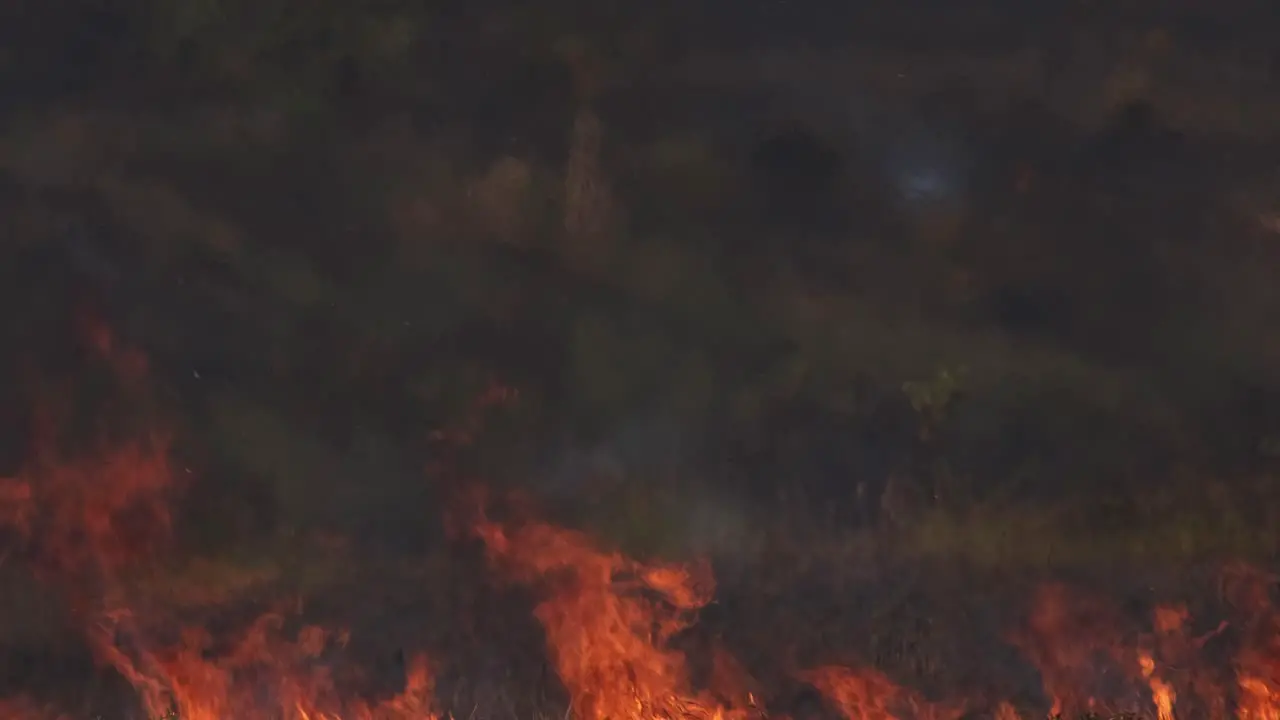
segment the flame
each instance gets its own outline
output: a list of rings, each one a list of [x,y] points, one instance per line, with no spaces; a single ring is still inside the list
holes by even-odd
[[[103,657],[137,689],[143,706],[151,717],[175,717],[184,720],[225,720],[231,718],[251,720],[391,720],[424,720],[434,717],[432,671],[424,655],[415,657],[407,670],[405,690],[393,697],[375,704],[359,699],[343,698],[321,656],[346,645],[348,634],[313,626],[302,627],[294,640],[285,639],[280,631],[285,622],[284,614],[268,613],[258,618],[228,653],[209,657],[215,640],[202,628],[187,628],[178,646],[154,652],[142,647],[132,654],[111,636],[130,624],[127,617],[116,617],[101,626],[93,641]]]
[[[1169,684],[1155,676],[1155,661],[1149,654],[1142,652],[1139,656],[1139,661],[1143,676],[1148,680],[1154,703],[1156,707],[1158,720],[1173,720],[1173,705],[1177,695]]]
[[[672,637],[690,624],[689,614],[709,603],[713,589],[708,577],[699,585],[689,569],[672,565],[642,565],[618,554],[598,551],[584,534],[534,522],[513,530],[483,521],[476,528],[494,561],[504,567],[519,582],[545,584],[546,596],[533,611],[545,629],[549,656],[569,694],[575,716],[587,720],[697,716],[720,717],[735,713],[707,696],[690,690],[685,655],[666,647]]]
[[[1120,712],[1092,686],[1102,675],[1110,671],[1125,672],[1125,649],[1119,642],[1118,621],[1103,602],[1071,591],[1064,584],[1053,583],[1040,586],[1025,628],[1014,634],[1013,641],[1040,672],[1045,692],[1052,704],[1050,716],[1075,717],[1093,713],[1114,714]]]
[[[18,477],[0,480],[0,518],[35,546],[41,572],[58,581],[83,580],[96,573],[111,578],[152,553],[168,537],[171,525],[166,496],[172,484],[165,437],[156,437],[67,461],[56,459],[45,445],[32,466]]]
[[[0,479],[0,524],[21,539],[35,576],[61,592],[75,617],[82,621],[89,648],[100,663],[115,670],[132,685],[148,717],[205,720],[435,720],[433,672],[425,656],[417,655],[408,664],[403,691],[378,703],[340,693],[325,658],[345,646],[348,634],[308,625],[288,639],[283,632],[286,616],[281,610],[263,614],[226,650],[202,627],[186,627],[175,644],[162,641],[156,628],[170,628],[177,622],[168,608],[150,603],[134,581],[158,564],[170,544],[172,525],[170,504],[177,487],[169,460],[169,435],[150,431],[112,446],[98,446],[69,453],[60,441],[53,404],[37,413],[36,447],[26,468],[17,477]],[[86,347],[103,361],[128,391],[139,391],[147,369],[146,357],[121,342],[107,327],[86,314],[79,328]],[[64,720],[70,716],[27,697],[0,700],[0,716],[17,720]]]
[[[1232,565],[1226,572],[1224,592],[1247,618],[1242,628],[1244,635],[1243,646],[1236,659],[1236,667],[1239,696],[1237,717],[1241,720],[1280,720],[1280,613],[1276,612],[1271,602],[1270,591],[1276,584],[1275,576],[1241,565]]]
[[[917,695],[898,686],[883,674],[872,670],[855,671],[848,668],[828,666],[800,673],[801,678],[809,682],[835,705],[845,717],[851,720],[899,720],[904,717],[919,720],[954,720],[964,714],[963,708],[940,706],[926,702]]]
[[[640,563],[616,553],[599,551],[585,534],[535,522],[512,529],[484,520],[476,527],[494,562],[518,582],[539,585],[545,592],[534,613],[544,626],[549,655],[569,693],[575,717],[591,720],[690,717],[741,718],[757,711],[749,674],[720,648],[712,656],[712,690],[695,691],[690,685],[687,657],[668,647],[673,636],[690,626],[691,614],[711,602],[715,586],[706,567]],[[830,666],[796,673],[799,678],[811,684],[850,720],[891,720],[898,717],[920,720],[953,720],[962,714],[963,707],[931,704],[876,671]]]
[[[171,500],[182,489],[171,471],[169,434],[150,430],[68,449],[60,440],[52,404],[37,416],[37,442],[28,465],[14,477],[0,479],[0,527],[23,541],[22,555],[38,578],[59,592],[82,627],[94,659],[127,680],[148,717],[187,720],[438,720],[434,663],[424,654],[411,654],[399,693],[380,699],[367,698],[335,672],[349,657],[350,631],[301,623],[300,600],[288,598],[231,633],[219,633],[178,613],[174,598],[192,591],[146,592],[142,580],[169,556],[172,531]],[[535,592],[534,616],[544,629],[546,654],[567,694],[574,720],[754,719],[766,716],[771,698],[748,666],[717,641],[711,647],[706,680],[694,682],[696,662],[675,646],[715,597],[716,585],[708,563],[645,562],[600,548],[584,533],[547,524],[526,512],[520,521],[494,522],[483,515],[491,496],[473,485],[464,496],[474,519],[462,525],[483,542],[491,572]],[[1211,720],[1280,720],[1280,618],[1272,599],[1276,578],[1255,568],[1233,563],[1222,572],[1221,596],[1229,614],[1209,633],[1194,637],[1195,618],[1184,604],[1157,605],[1136,634],[1113,605],[1061,583],[1042,584],[1008,639],[1039,672],[1050,715],[1067,718],[1134,713],[1157,720],[1193,717]],[[1008,699],[956,697],[934,700],[864,663],[828,663],[787,671],[817,691],[830,710],[850,720],[957,720],[977,712],[997,720],[1033,718]],[[103,360],[124,386],[138,393],[145,382],[146,358],[123,343],[103,324],[86,320],[80,328],[87,347]],[[65,709],[27,697],[0,698],[0,718],[19,720],[71,720]],[[469,447],[479,429],[479,418],[468,417],[462,428],[433,437],[455,447]],[[495,383],[480,401],[485,408],[510,402],[515,393]],[[1210,649],[1230,659],[1224,669],[1207,660]],[[216,591],[201,597],[210,604],[222,601]]]

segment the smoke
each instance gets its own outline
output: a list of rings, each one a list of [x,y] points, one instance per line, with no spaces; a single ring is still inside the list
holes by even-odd
[[[753,553],[748,505],[743,498],[711,480],[702,470],[705,464],[700,456],[698,433],[676,419],[653,414],[628,421],[596,443],[565,442],[545,471],[536,475],[534,490],[552,507],[571,508],[582,515],[610,518],[625,517],[650,526],[644,529],[662,535],[661,547],[682,555],[707,557],[717,561],[736,564],[746,561]]]

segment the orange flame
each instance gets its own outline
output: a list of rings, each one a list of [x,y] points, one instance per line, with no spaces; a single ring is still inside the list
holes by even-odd
[[[423,654],[410,659],[401,692],[380,701],[360,697],[333,675],[334,663],[345,654],[350,633],[310,625],[288,633],[284,610],[263,613],[231,642],[200,626],[182,628],[172,610],[139,594],[131,583],[132,574],[160,560],[169,545],[171,497],[175,491],[166,433],[154,433],[69,455],[56,441],[49,413],[31,463],[16,478],[0,479],[0,526],[23,538],[26,556],[41,579],[62,592],[82,623],[94,658],[128,680],[149,716],[199,720],[437,720],[433,668]],[[673,720],[680,717],[743,720],[765,713],[751,670],[716,644],[705,689],[692,682],[689,657],[672,646],[716,593],[707,564],[646,563],[598,548],[586,534],[535,521],[496,523],[482,517],[470,527],[485,545],[491,565],[507,579],[534,588],[540,597],[533,611],[544,629],[547,654],[569,696],[571,717],[581,720]],[[1234,615],[1202,638],[1191,636],[1192,615],[1182,604],[1155,607],[1149,631],[1126,636],[1120,614],[1106,603],[1057,583],[1043,585],[1034,597],[1025,624],[1010,639],[1039,671],[1051,714],[1067,717],[1138,710],[1158,720],[1195,716],[1215,720],[1280,720],[1280,617],[1271,600],[1276,578],[1241,564],[1226,570],[1221,594]],[[979,705],[964,698],[937,702],[899,684],[881,670],[830,665],[794,672],[847,720],[955,720]],[[123,382],[135,385],[145,377],[146,357],[126,347],[103,324],[86,321],[81,329],[89,347],[105,358]],[[71,716],[28,698],[0,699],[0,719],[65,720]],[[1223,643],[1231,636],[1232,677],[1218,675],[1201,659],[1207,643]],[[436,439],[463,448],[473,441],[480,422],[471,416],[459,431],[437,435]],[[1022,715],[1010,701],[984,705],[996,720],[1018,720]],[[513,392],[495,383],[481,400],[484,408],[512,401]],[[483,506],[487,495],[477,490],[473,504]]]
[[[171,533],[170,497],[175,487],[169,461],[169,436],[157,432],[112,447],[68,456],[59,447],[53,413],[40,415],[33,459],[17,478],[0,479],[0,525],[16,533],[24,541],[33,568],[41,580],[62,591],[77,617],[83,620],[90,649],[101,663],[112,668],[132,684],[149,717],[198,720],[435,720],[432,672],[425,658],[417,655],[409,665],[403,692],[378,703],[340,695],[321,656],[346,642],[344,634],[306,626],[292,642],[281,638],[282,614],[268,613],[259,618],[227,653],[214,653],[214,639],[202,628],[187,628],[177,646],[165,647],[150,640],[138,617],[147,615],[148,625],[164,625],[165,607],[148,607],[130,594],[129,572],[152,565],[168,546]],[[87,346],[107,362],[120,380],[133,387],[145,380],[146,357],[119,342],[111,330],[86,313],[79,328]],[[69,717],[24,697],[0,701],[0,717],[29,720]]]
[[[545,629],[549,655],[570,695],[575,716],[591,720],[615,720],[695,715],[722,716],[731,711],[688,688],[686,660],[682,654],[666,647],[673,635],[689,626],[688,614],[709,602],[713,588],[708,580],[699,586],[688,569],[670,565],[644,566],[619,555],[597,551],[585,535],[534,522],[512,531],[484,521],[476,528],[494,560],[506,567],[518,582],[545,583],[547,596],[534,610]]]
[[[898,686],[882,673],[872,670],[854,671],[848,668],[828,666],[801,673],[801,678],[810,683],[826,697],[850,720],[898,720],[903,717],[918,720],[954,720],[963,714],[962,708],[940,706],[926,702],[917,695]]]

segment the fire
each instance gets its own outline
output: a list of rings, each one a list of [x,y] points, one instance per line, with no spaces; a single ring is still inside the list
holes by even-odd
[[[281,609],[263,614],[229,645],[200,627],[185,627],[171,643],[162,639],[177,623],[173,609],[151,602],[135,581],[165,560],[172,534],[171,499],[179,488],[171,468],[169,436],[149,431],[109,446],[68,449],[57,431],[61,415],[47,408],[37,415],[36,446],[26,469],[16,477],[0,479],[0,527],[19,537],[34,575],[61,592],[73,615],[82,623],[88,646],[98,661],[130,682],[147,717],[199,720],[435,720],[433,671],[424,655],[409,661],[401,693],[377,702],[341,693],[330,673],[331,658],[345,647],[347,634],[313,626],[302,627],[291,638],[283,632],[287,614]],[[119,341],[107,327],[85,315],[79,328],[87,349],[96,354],[127,389],[137,391],[147,369],[146,357]],[[22,720],[69,720],[69,714],[27,698],[0,699],[0,717]]]
[[[534,522],[513,530],[484,521],[476,528],[494,560],[504,566],[518,582],[546,584],[546,595],[533,612],[545,628],[550,658],[568,691],[575,715],[586,720],[613,720],[704,715],[717,718],[733,712],[688,687],[686,659],[681,653],[665,648],[674,635],[689,626],[689,615],[710,601],[713,587],[708,581],[699,587],[687,569],[675,566],[645,566],[613,553],[599,552],[585,535]]]
[[[809,682],[834,704],[845,717],[851,720],[897,720],[902,717],[917,720],[955,720],[964,714],[963,707],[945,707],[926,702],[916,694],[898,686],[882,673],[866,670],[856,672],[848,668],[828,666],[801,673],[801,677]]]
[[[68,461],[57,459],[45,445],[28,471],[16,478],[0,480],[0,517],[33,545],[40,571],[55,581],[88,581],[94,573],[112,577],[153,552],[168,535],[171,526],[166,495],[172,483],[167,458],[167,442],[162,438],[152,438]]]
[[[434,718],[432,672],[424,656],[416,656],[408,669],[405,690],[388,700],[373,704],[359,699],[345,699],[336,686],[322,656],[346,644],[346,633],[334,633],[316,626],[303,627],[291,641],[280,633],[286,618],[281,614],[269,613],[257,619],[228,653],[209,656],[215,640],[203,629],[187,628],[178,647],[152,652],[142,648],[132,657],[119,643],[110,641],[108,631],[119,631],[120,625],[102,627],[96,641],[103,657],[135,687],[150,717],[172,717],[184,720],[224,720],[230,718],[253,720],[425,720]]]
[[[302,623],[298,600],[286,598],[237,630],[220,632],[178,610],[177,592],[151,593],[140,580],[171,558],[172,500],[182,489],[171,472],[169,434],[149,431],[71,448],[58,440],[56,412],[44,412],[31,461],[18,476],[0,480],[0,528],[22,540],[22,555],[35,575],[62,594],[97,662],[126,680],[146,717],[188,720],[438,720],[435,658],[410,653],[401,684],[390,697],[368,698],[339,670],[351,662],[351,630]],[[707,563],[644,562],[598,546],[587,534],[528,518],[506,522],[489,520],[481,506],[464,527],[484,544],[488,572],[534,592],[533,615],[543,628],[547,658],[569,700],[568,716],[580,720],[673,720],[678,717],[753,720],[768,715],[775,701],[750,667],[713,641],[701,680],[699,659],[680,649],[680,639],[698,631],[698,615],[716,599],[716,584]],[[1201,717],[1211,720],[1280,720],[1280,618],[1271,601],[1276,579],[1253,568],[1233,564],[1224,571],[1221,596],[1230,616],[1208,632],[1194,636],[1195,618],[1184,604],[1154,606],[1137,632],[1114,605],[1060,583],[1044,584],[1033,596],[1024,618],[1011,618],[1010,642],[1038,672],[1049,715],[1118,717],[1126,713],[1156,720]],[[810,667],[787,667],[788,674],[816,691],[830,712],[852,720],[959,720],[963,717],[1028,720],[1037,716],[1007,698],[963,695],[936,700],[855,658],[833,658]],[[145,376],[146,360],[99,324],[82,327],[87,347],[100,355],[121,382],[135,389]],[[75,717],[54,704],[20,697],[0,699],[0,717],[18,720],[69,720]],[[437,437],[461,446],[471,443],[477,421],[471,417],[462,430]],[[499,387],[486,394],[485,403],[505,403],[512,395]],[[476,489],[476,505],[486,505],[488,495]],[[1230,659],[1217,664],[1205,658],[1215,654]]]
[[[1093,713],[1111,715],[1123,711],[1095,685],[1110,676],[1133,678],[1138,670],[1135,659],[1120,641],[1119,622],[1107,605],[1099,600],[1076,593],[1063,584],[1046,584],[1039,589],[1026,625],[1015,634],[1013,641],[1041,673],[1045,692],[1052,704],[1049,716],[1076,717]]]
[[[535,522],[512,529],[483,521],[476,527],[496,564],[517,581],[543,586],[545,595],[534,611],[545,629],[549,655],[568,691],[575,717],[592,720],[694,717],[739,718],[755,714],[754,693],[739,686],[750,683],[749,675],[721,651],[713,655],[713,692],[691,688],[687,657],[669,648],[673,636],[690,626],[690,615],[711,602],[715,587],[706,568],[662,564],[645,565],[616,553],[599,551],[585,534]],[[795,674],[815,687],[850,720],[892,720],[899,717],[923,720],[953,720],[962,714],[962,708],[931,704],[876,671],[829,666]]]
[[[1139,655],[1139,663],[1143,674],[1148,680],[1154,703],[1156,707],[1158,720],[1174,720],[1173,705],[1176,698],[1176,693],[1169,684],[1155,676],[1155,663],[1152,657],[1144,652]]]

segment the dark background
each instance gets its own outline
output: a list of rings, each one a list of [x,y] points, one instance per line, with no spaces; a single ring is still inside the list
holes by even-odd
[[[6,472],[21,466],[33,378],[79,372],[69,328],[87,306],[151,357],[153,379],[195,484],[182,530],[202,553],[257,546],[299,531],[337,531],[383,548],[416,550],[436,539],[441,488],[422,472],[439,455],[428,434],[457,422],[493,381],[520,390],[518,405],[490,413],[464,463],[494,484],[532,489],[569,518],[635,550],[744,560],[768,547],[891,530],[896,551],[973,555],[983,562],[1036,559],[1085,532],[1103,538],[1078,553],[1271,554],[1272,473],[1280,437],[1280,299],[1274,282],[1279,250],[1280,10],[1271,2],[572,3],[172,0],[168,2],[8,2],[0,12],[0,273]]]
[[[66,431],[69,455],[104,431],[127,436],[139,419],[172,430],[182,494],[176,527],[181,557],[154,585],[217,588],[219,623],[261,613],[260,594],[316,596],[307,611],[350,627],[377,669],[422,647],[443,661],[440,696],[474,716],[562,715],[527,597],[492,588],[478,550],[446,540],[452,500],[465,479],[535,495],[555,519],[638,556],[710,555],[721,589],[699,624],[760,676],[789,715],[787,666],[870,663],[912,687],[1040,702],[1034,670],[998,641],[1046,575],[1101,581],[1144,628],[1151,603],[1195,585],[1193,615],[1213,631],[1212,564],[1225,558],[1271,561],[1278,547],[1280,435],[1280,49],[1280,4],[1259,2],[472,2],[341,0],[11,0],[0,5],[0,477],[18,473],[31,455],[33,412],[53,396],[84,421]],[[7,538],[0,568],[0,697],[46,683],[50,699],[93,674],[76,620],[28,575]],[[75,332],[94,317],[150,358],[149,393],[115,380]],[[518,390],[518,403],[476,409],[495,385]],[[439,442],[440,429],[474,429],[471,445]]]

